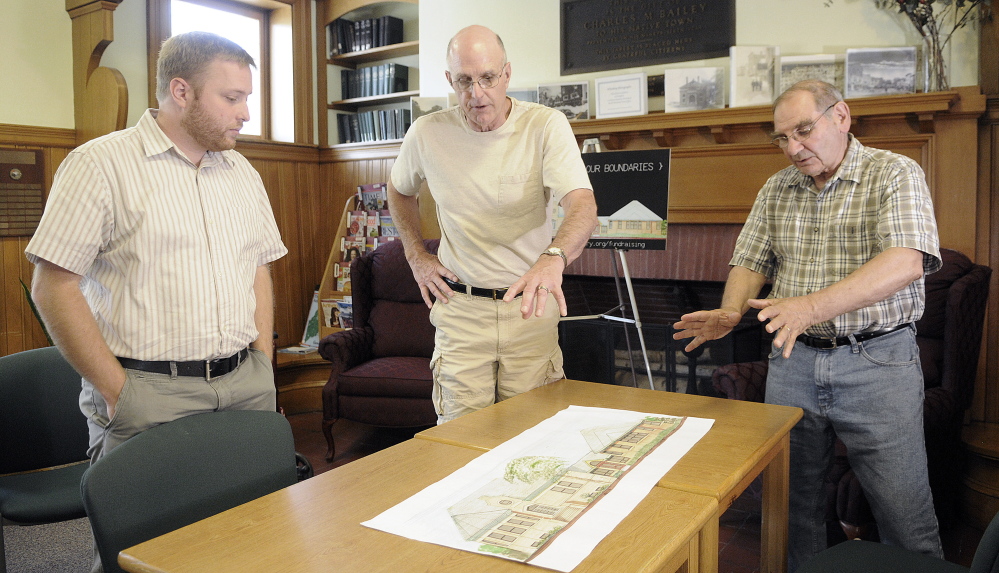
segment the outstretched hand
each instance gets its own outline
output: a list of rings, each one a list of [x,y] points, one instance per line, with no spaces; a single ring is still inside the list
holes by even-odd
[[[782,348],[784,359],[789,358],[798,335],[804,333],[807,328],[819,321],[814,319],[815,310],[808,297],[791,297],[774,299],[749,299],[748,304],[753,308],[760,309],[758,317],[761,322],[769,321],[765,327],[767,331],[774,334],[773,347]]]
[[[706,342],[724,337],[740,322],[742,315],[739,311],[732,309],[714,309],[694,312],[682,315],[680,320],[673,325],[674,329],[678,331],[673,336],[674,340],[680,340],[686,338],[694,338],[685,348],[686,353],[692,351]]]

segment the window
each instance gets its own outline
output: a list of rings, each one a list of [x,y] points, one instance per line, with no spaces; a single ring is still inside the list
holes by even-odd
[[[242,135],[269,140],[305,143],[314,142],[312,100],[312,2],[308,0],[147,0],[149,93],[150,106],[156,107],[155,84],[156,60],[161,43],[172,34],[195,30],[210,31],[231,39],[248,51],[258,64],[253,76],[253,93],[249,101],[251,121],[244,125]]]
[[[265,113],[266,106],[262,104],[268,101],[269,73],[269,51],[263,48],[269,44],[268,39],[269,22],[268,11],[257,7],[234,3],[220,2],[216,0],[171,0],[171,36],[193,31],[212,32],[233,41],[247,51],[257,64],[257,69],[253,73],[252,87],[253,91],[247,101],[251,120],[244,124],[241,134],[269,138],[269,118]]]

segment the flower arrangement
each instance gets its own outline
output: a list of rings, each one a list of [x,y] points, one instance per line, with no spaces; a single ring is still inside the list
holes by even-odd
[[[980,18],[984,19],[990,16],[991,0],[874,0],[875,5],[882,9],[898,8],[899,13],[904,14],[923,38],[926,49],[926,57],[929,76],[924,91],[938,91],[950,89],[943,52],[955,31]],[[826,0],[825,5],[830,6],[834,0]],[[934,5],[938,6],[938,11],[934,12]]]

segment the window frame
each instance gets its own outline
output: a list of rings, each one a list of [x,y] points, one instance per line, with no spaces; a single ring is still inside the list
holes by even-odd
[[[294,84],[294,143],[314,144],[313,79],[312,70],[313,64],[312,31],[312,0],[268,0],[272,4],[290,5],[292,26],[292,49]],[[160,46],[170,35],[170,0],[146,0],[147,16],[147,65],[148,105],[152,108],[158,107],[156,96],[156,64]],[[268,95],[261,100],[267,121],[262,122],[263,137],[241,135],[239,139],[273,141],[268,137],[271,132],[270,111],[271,102],[269,85],[263,74],[265,67],[269,78],[270,62],[257,62],[261,75],[261,88]],[[264,3],[253,0],[232,0],[225,2],[218,0],[187,0],[208,5],[224,5],[243,4],[253,8],[260,7],[268,11]],[[270,53],[269,39],[270,33],[269,24],[266,36],[267,48],[264,52]]]

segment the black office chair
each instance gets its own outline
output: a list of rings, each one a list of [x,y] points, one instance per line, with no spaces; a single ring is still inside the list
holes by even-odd
[[[51,523],[86,517],[80,493],[80,479],[87,468],[88,426],[78,406],[82,377],[72,368],[55,347],[47,347],[0,357],[0,524],[33,525]],[[7,572],[2,530],[0,526],[0,573]]]
[[[842,542],[819,553],[798,569],[798,573],[839,573],[857,571],[868,573],[996,573],[999,569],[999,515],[995,515],[984,533],[977,548],[970,568],[884,544],[860,540],[853,540]]]
[[[225,411],[188,416],[150,429],[137,435],[98,460],[84,475],[82,483],[83,502],[92,527],[105,573],[122,571],[117,562],[119,551],[293,484],[298,480],[291,426],[280,413],[265,411]]]

